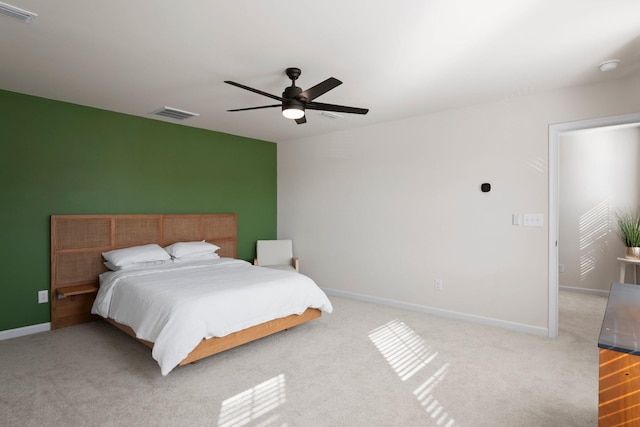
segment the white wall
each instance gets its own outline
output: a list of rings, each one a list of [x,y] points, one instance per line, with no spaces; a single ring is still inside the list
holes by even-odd
[[[624,246],[617,233],[616,213],[625,210],[638,208],[640,199],[640,127],[608,128],[570,133],[561,136],[559,146],[559,263],[564,265],[564,272],[559,274],[559,285],[594,290],[608,291],[612,282],[619,281],[619,264],[616,258],[624,256]],[[628,277],[633,277],[630,269]]]
[[[543,330],[548,328],[547,218],[548,204],[548,128],[550,124],[640,111],[640,77],[620,82],[511,99],[495,103],[442,112],[334,134],[278,143],[278,236],[294,239],[294,250],[301,259],[301,271],[315,279],[321,287],[429,308],[495,320],[504,324]],[[545,228],[530,228],[511,225],[511,213],[544,213]],[[482,182],[492,183],[491,193],[479,192]],[[443,279],[443,291],[434,290],[434,279]]]

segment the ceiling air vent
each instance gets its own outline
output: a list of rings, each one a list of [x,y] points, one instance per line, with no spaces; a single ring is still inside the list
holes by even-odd
[[[166,106],[162,108],[151,113],[154,115],[173,119],[178,120],[185,120],[189,118],[199,116],[199,114],[177,109]]]
[[[0,2],[0,15],[4,15],[21,21],[27,23],[33,23],[36,19],[38,15],[34,13],[27,11],[5,3]]]

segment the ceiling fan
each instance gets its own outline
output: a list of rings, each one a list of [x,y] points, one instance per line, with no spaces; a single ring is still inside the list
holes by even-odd
[[[297,124],[306,124],[305,109],[355,114],[367,114],[368,109],[315,102],[313,100],[340,85],[341,81],[332,77],[304,91],[294,84],[302,72],[299,68],[287,68],[286,73],[292,82],[291,86],[285,88],[281,96],[277,96],[231,81],[225,81],[225,83],[277,100],[282,103],[263,106],[226,110],[230,112],[243,111],[267,108],[281,107],[283,115],[286,118],[295,120]]]

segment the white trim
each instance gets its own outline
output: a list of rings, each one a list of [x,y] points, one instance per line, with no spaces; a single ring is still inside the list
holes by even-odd
[[[549,187],[548,220],[548,296],[548,330],[550,338],[558,338],[558,318],[559,314],[558,293],[558,246],[557,242],[558,236],[558,223],[559,213],[558,198],[559,156],[559,135],[560,131],[556,125],[549,125],[549,149],[548,170],[549,176],[548,183]]]
[[[548,312],[548,325],[549,337],[554,338],[558,336],[558,259],[557,242],[558,238],[559,200],[558,192],[559,180],[559,142],[561,134],[574,131],[640,123],[640,113],[634,113],[623,115],[549,125],[549,211],[548,215],[549,221],[548,234],[548,275],[549,293]]]
[[[52,330],[51,329],[51,322],[45,323],[23,327],[2,331],[0,331],[0,340],[4,340],[19,337]]]
[[[323,288],[326,294],[390,306],[402,309],[430,314],[438,316],[468,321],[474,323],[491,326],[498,327],[509,330],[543,336],[548,336],[548,330],[544,328],[514,322],[510,322],[492,318],[485,317],[445,310],[383,298],[371,296],[328,288]]]

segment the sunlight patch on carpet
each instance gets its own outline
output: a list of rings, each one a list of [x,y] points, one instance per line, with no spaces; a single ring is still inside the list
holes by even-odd
[[[387,323],[380,327],[373,330],[369,333],[369,338],[403,382],[415,376],[417,378],[425,375],[429,375],[427,379],[418,386],[413,392],[414,396],[438,426],[449,427],[457,427],[456,422],[446,411],[443,405],[434,397],[433,392],[439,383],[445,379],[450,364],[446,363],[430,375],[423,370],[433,363],[438,354],[413,330],[404,323],[396,319]]]
[[[432,351],[430,347],[426,346],[424,340],[403,322],[394,320],[368,333],[370,339],[402,380],[406,381],[422,369],[437,356],[437,352]]]
[[[273,412],[286,402],[286,389],[285,375],[281,374],[266,381],[240,393],[222,402],[218,423],[218,427],[244,426],[250,424],[256,426],[270,426],[274,425],[287,426],[286,422],[278,424],[279,415]]]
[[[452,427],[456,426],[455,420],[449,416],[440,402],[431,394],[438,384],[443,381],[450,364],[446,363],[413,392],[420,403],[436,422],[438,426]]]

